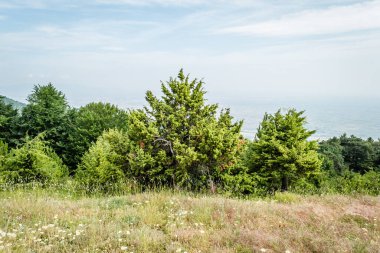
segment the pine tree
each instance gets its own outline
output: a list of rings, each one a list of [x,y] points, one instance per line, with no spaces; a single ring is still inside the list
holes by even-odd
[[[238,146],[242,122],[233,123],[229,110],[222,110],[217,118],[218,104],[207,105],[204,97],[203,82],[197,79],[191,80],[181,70],[176,78],[171,78],[168,82],[160,84],[163,95],[161,99],[155,97],[151,91],[146,92],[146,100],[149,105],[142,110],[132,111],[129,120],[129,129],[128,133],[130,140],[136,144],[130,155],[131,170],[142,182],[152,182],[179,187],[197,189],[207,186],[215,189],[215,184],[220,178],[220,172],[234,161]]]
[[[298,112],[291,108],[286,114],[282,114],[280,110],[273,115],[265,114],[264,118],[259,127],[254,141],[249,145],[247,158],[249,171],[259,177],[260,182],[271,190],[279,190],[286,191],[291,184],[298,179],[319,172],[321,165],[321,161],[317,155],[318,145],[316,141],[309,141],[308,138],[316,131],[310,131],[305,128],[306,118],[302,116],[304,112]]]

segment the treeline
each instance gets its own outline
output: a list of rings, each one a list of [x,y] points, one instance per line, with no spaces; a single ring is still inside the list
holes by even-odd
[[[244,139],[240,132],[243,122],[234,120],[227,108],[219,110],[217,104],[207,104],[202,80],[192,79],[181,70],[176,78],[170,78],[168,82],[161,83],[162,97],[158,99],[150,90],[146,94],[147,108],[136,110],[124,110],[108,103],[91,103],[78,109],[69,106],[64,94],[56,89],[52,84],[35,86],[32,93],[27,98],[28,103],[20,112],[0,99],[0,184],[5,185],[25,184],[35,182],[43,184],[73,182],[79,187],[88,191],[112,191],[119,189],[162,187],[200,191],[222,192],[235,195],[263,194],[289,190],[308,193],[357,193],[376,194],[380,193],[380,142],[371,139],[365,140],[352,136],[343,136],[320,142],[309,140],[315,132],[305,129],[306,119],[301,112],[292,109],[265,115],[253,140]]]

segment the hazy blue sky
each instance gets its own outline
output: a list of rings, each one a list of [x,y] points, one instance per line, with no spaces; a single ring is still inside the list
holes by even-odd
[[[290,97],[345,97],[380,98],[380,1],[320,0],[301,1],[197,0],[66,0],[0,0],[0,93],[16,99],[22,100],[29,94],[34,84],[45,84],[50,81],[66,94],[71,104],[78,106],[88,102],[101,100],[116,103],[122,106],[143,98],[146,89],[158,91],[160,82],[176,74],[182,67],[194,77],[204,78],[209,96],[221,100],[247,99],[261,97],[275,99],[281,96]]]

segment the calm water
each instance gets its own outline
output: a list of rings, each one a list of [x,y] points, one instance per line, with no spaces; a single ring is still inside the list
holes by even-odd
[[[296,99],[268,100],[260,98],[245,101],[220,98],[213,98],[208,101],[214,103],[218,102],[220,108],[231,108],[231,113],[235,118],[244,120],[243,131],[244,136],[251,139],[254,137],[257,128],[263,117],[265,112],[273,113],[280,109],[296,108],[298,110],[305,110],[304,114],[308,120],[307,127],[308,129],[317,131],[312,139],[326,139],[335,136],[339,136],[345,133],[363,138],[371,137],[375,139],[380,138],[380,100],[372,99],[362,100],[352,99],[316,100]],[[135,101],[125,106],[129,108],[141,108],[145,101]]]
[[[272,113],[276,112],[280,108],[295,108],[298,110],[305,110],[304,114],[308,122],[306,128],[317,131],[313,138],[318,139],[326,139],[335,136],[339,136],[346,132],[349,135],[353,135],[364,138],[371,137],[375,139],[380,138],[380,101],[374,99],[362,101],[354,100],[341,100],[307,101],[297,100],[281,101],[271,101],[259,100],[247,102],[230,102],[231,113],[238,119],[244,119],[243,134],[248,138],[253,138],[256,130],[263,117],[265,112]]]

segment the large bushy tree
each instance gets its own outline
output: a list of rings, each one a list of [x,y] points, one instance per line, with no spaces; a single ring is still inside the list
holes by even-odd
[[[55,152],[65,160],[70,155],[65,153],[69,134],[72,130],[72,125],[70,121],[69,107],[64,94],[56,89],[50,82],[48,85],[35,85],[33,91],[27,98],[28,104],[23,109],[21,119],[20,118],[21,128],[26,136],[34,137],[43,132],[45,133],[45,139]]]
[[[132,172],[141,182],[162,184],[193,189],[210,186],[214,188],[216,183],[220,178],[220,173],[235,161],[235,156],[238,150],[238,142],[241,137],[240,132],[242,122],[234,122],[229,110],[223,110],[218,114],[218,104],[206,104],[205,93],[202,80],[191,79],[180,70],[177,78],[172,78],[167,82],[161,84],[162,98],[157,98],[150,90],[145,94],[148,105],[144,110],[136,110],[130,113],[128,135],[131,142],[135,144],[135,148],[129,153],[130,167]]]
[[[318,145],[316,141],[309,141],[308,138],[316,131],[310,131],[305,128],[306,118],[302,116],[304,111],[298,112],[292,109],[283,114],[280,110],[273,114],[265,114],[264,118],[259,127],[255,138],[253,142],[249,144],[247,157],[249,172],[257,177],[261,184],[272,190],[287,190],[289,186],[296,180],[319,171],[321,166],[321,161],[317,153]]]

